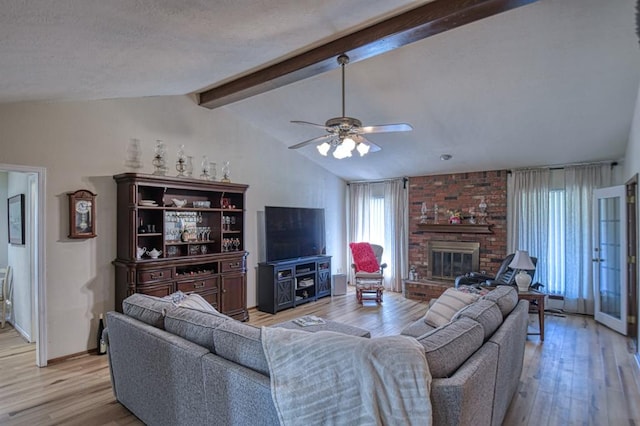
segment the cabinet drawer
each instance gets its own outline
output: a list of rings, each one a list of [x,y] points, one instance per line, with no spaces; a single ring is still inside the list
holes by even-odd
[[[138,271],[138,283],[142,284],[171,279],[172,275],[172,271],[171,267],[166,269],[150,270],[146,270]]]
[[[219,310],[219,294],[217,290],[216,288],[216,290],[199,292],[197,293],[201,296],[216,309]]]
[[[168,283],[162,283],[164,284],[146,286],[137,288],[137,292],[144,294],[158,297],[162,297],[167,296],[174,292],[173,282]]]
[[[243,258],[239,258],[235,259],[229,259],[223,260],[219,263],[221,263],[221,272],[243,271],[244,269],[244,262]]]
[[[196,279],[186,281],[182,281],[177,283],[177,290],[181,291],[186,293],[195,291],[199,292],[207,290],[217,290],[218,285],[218,281],[216,277],[208,277],[210,278]]]

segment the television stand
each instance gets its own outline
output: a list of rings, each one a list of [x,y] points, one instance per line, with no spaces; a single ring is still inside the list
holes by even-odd
[[[297,259],[272,262],[258,263],[258,310],[274,314],[281,310],[297,306],[331,294],[331,256],[312,256]]]

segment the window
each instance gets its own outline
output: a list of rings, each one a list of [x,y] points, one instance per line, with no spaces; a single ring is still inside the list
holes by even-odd
[[[546,293],[564,295],[565,275],[565,190],[550,190],[549,195],[548,244],[549,243],[547,261],[548,269],[548,277],[538,277],[543,280],[547,283]]]
[[[385,247],[385,219],[384,215],[385,209],[383,197],[375,197],[370,199],[369,208],[370,208],[369,217],[370,243],[376,244]]]

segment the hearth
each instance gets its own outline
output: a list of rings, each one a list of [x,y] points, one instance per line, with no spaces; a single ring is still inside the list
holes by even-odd
[[[454,281],[457,276],[473,271],[478,271],[479,267],[479,253],[480,243],[476,242],[434,241],[429,241],[427,247],[427,279],[449,281]]]

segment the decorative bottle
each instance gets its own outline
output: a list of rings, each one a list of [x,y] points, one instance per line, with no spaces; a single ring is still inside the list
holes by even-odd
[[[107,353],[106,343],[102,336],[105,328],[104,325],[103,314],[100,314],[99,319],[98,331],[97,336],[97,351],[98,355],[103,355]]]
[[[230,165],[229,161],[224,161],[223,163],[222,170],[223,178],[222,176],[221,182],[223,182],[227,183],[231,182],[230,177]]]

